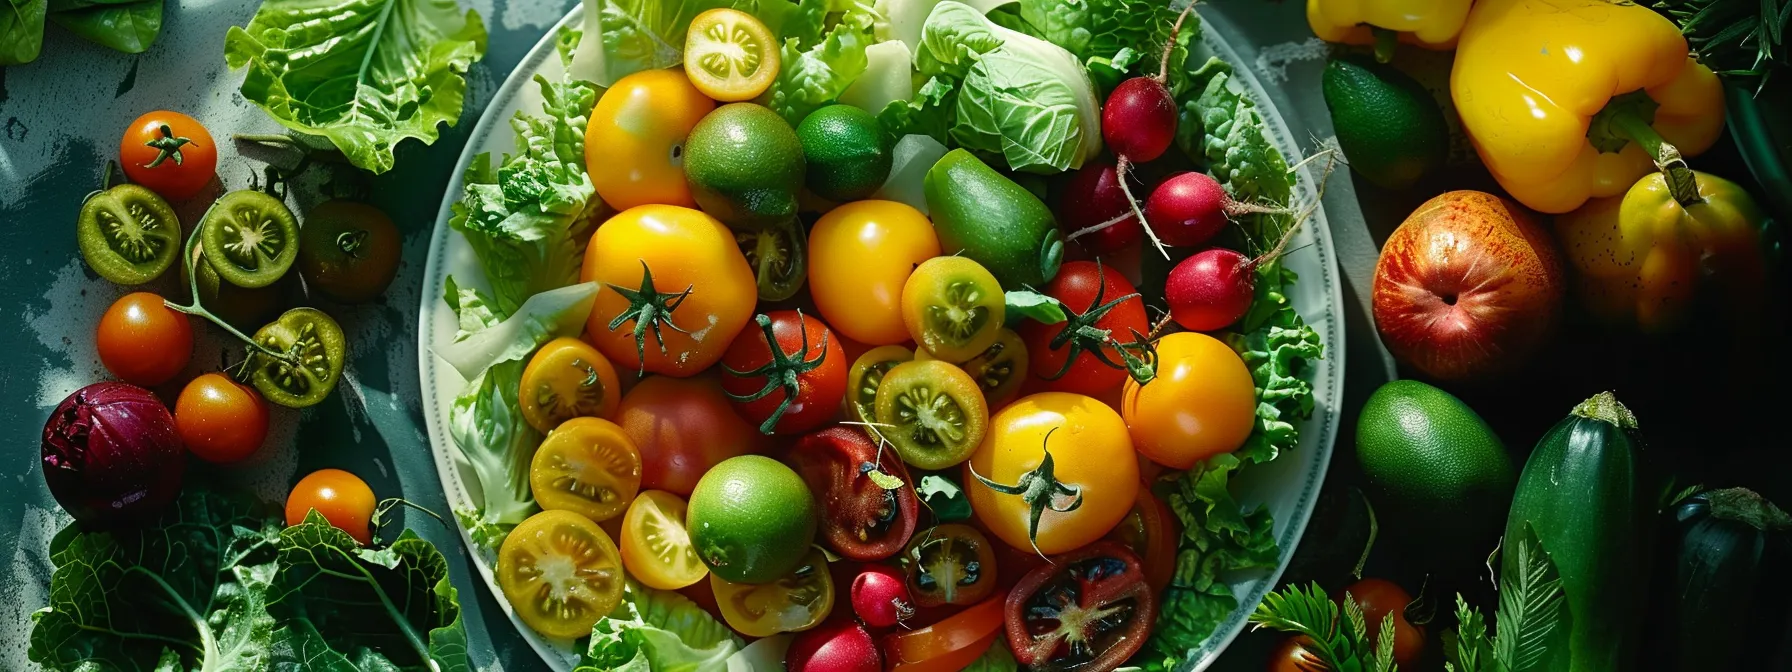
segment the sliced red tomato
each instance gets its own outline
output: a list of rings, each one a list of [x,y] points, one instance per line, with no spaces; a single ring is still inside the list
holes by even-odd
[[[1017,661],[1034,672],[1111,671],[1138,651],[1146,640],[1156,616],[1156,596],[1144,576],[1138,556],[1116,542],[1101,541],[1079,550],[1052,558],[1052,564],[1035,569],[1019,582],[1005,600],[1006,637]]]
[[[998,582],[998,566],[995,560],[993,545],[986,536],[971,526],[962,524],[943,524],[917,534],[903,555],[907,586],[916,603],[923,608],[945,605],[966,605],[980,602],[993,593]]]
[[[791,450],[785,460],[803,479],[823,512],[820,523],[821,536],[828,546],[848,559],[865,562],[888,558],[903,548],[914,532],[918,521],[918,502],[908,470],[892,450],[880,461],[878,448],[862,431],[838,426],[804,436]],[[873,472],[879,472],[900,482],[899,487],[886,489],[873,480]]]
[[[1003,625],[1003,599],[998,595],[927,627],[887,636],[882,645],[888,672],[958,672],[981,656],[996,639]]]

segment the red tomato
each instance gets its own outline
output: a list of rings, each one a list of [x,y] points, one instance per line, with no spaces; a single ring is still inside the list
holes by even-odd
[[[837,426],[801,437],[785,459],[803,479],[823,512],[820,522],[821,537],[829,547],[848,559],[864,562],[885,559],[895,554],[907,544],[918,523],[918,501],[906,466],[891,453],[891,459],[879,460],[877,447],[862,430]],[[872,481],[870,473],[879,470],[902,481],[901,487],[887,490]]]
[[[1132,284],[1114,268],[1089,261],[1066,262],[1045,292],[1062,302],[1071,316],[1068,322],[1048,325],[1029,320],[1020,328],[1030,360],[1029,367],[1032,374],[1048,381],[1047,389],[1097,396],[1119,387],[1128,376],[1123,359],[1114,343],[1132,344],[1133,333],[1146,334],[1150,329],[1143,302]],[[1109,332],[1109,340],[1094,351],[1095,343],[1065,333],[1068,328],[1080,324]]]
[[[1305,648],[1305,644],[1312,642],[1304,634],[1287,637],[1271,657],[1267,672],[1325,672],[1326,666],[1318,658]]]
[[[219,373],[207,373],[192,380],[179,395],[174,410],[175,426],[183,442],[193,454],[209,462],[225,464],[239,461],[253,454],[263,443],[268,432],[269,414],[267,404],[253,388],[238,383]]]
[[[1102,540],[1075,552],[1053,557],[1053,564],[1034,569],[1007,595],[1004,609],[1007,640],[1019,664],[1035,669],[1070,669],[1071,657],[1084,661],[1073,669],[1111,670],[1140,650],[1156,617],[1156,594],[1147,584],[1137,556],[1117,543]]]
[[[109,307],[101,319],[96,334],[96,344],[101,361],[108,370],[123,381],[145,387],[153,387],[168,381],[181,371],[189,361],[193,345],[192,331],[186,315],[168,308],[159,295],[146,292],[135,292],[122,297]]]
[[[745,329],[737,336],[721,358],[726,374],[721,383],[743,418],[758,424],[762,434],[807,432],[833,419],[845,398],[849,360],[842,345],[825,324],[798,311],[777,311],[755,317],[756,328]],[[769,344],[777,342],[776,352]]]
[[[1346,587],[1344,593],[1350,596],[1362,609],[1373,642],[1378,639],[1382,621],[1388,614],[1393,614],[1395,627],[1394,657],[1397,663],[1408,666],[1421,655],[1425,646],[1425,634],[1423,630],[1407,621],[1405,609],[1412,601],[1411,595],[1393,582],[1376,578],[1368,578]]]
[[[1131,549],[1140,557],[1147,580],[1154,592],[1161,593],[1169,584],[1174,575],[1181,530],[1178,521],[1168,507],[1151,493],[1147,484],[1141,484],[1133,509],[1106,537]]]
[[[664,376],[649,376],[638,383],[622,398],[614,420],[636,445],[642,460],[642,490],[665,490],[687,498],[703,474],[715,465],[731,457],[759,451],[762,439],[734,410],[719,384],[712,377],[675,378]]]
[[[216,167],[216,146],[209,132],[192,117],[177,112],[157,110],[140,116],[126,129],[120,144],[120,165],[131,180],[171,200],[183,200],[196,195],[212,181]]]
[[[885,637],[882,646],[888,672],[957,672],[979,658],[997,638],[1003,624],[1003,598],[997,595],[930,626]]]
[[[289,526],[301,524],[310,510],[316,510],[333,526],[346,532],[362,544],[372,543],[370,524],[376,501],[370,488],[363,480],[349,472],[337,469],[321,469],[308,475],[295,484],[285,504],[285,518]]]

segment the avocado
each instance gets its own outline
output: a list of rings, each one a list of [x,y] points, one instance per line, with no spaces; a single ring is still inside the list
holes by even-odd
[[[1516,482],[1516,469],[1501,440],[1481,417],[1456,397],[1431,385],[1409,379],[1386,383],[1371,395],[1360,414],[1356,434],[1357,459],[1365,478],[1370,501],[1396,531],[1392,536],[1417,541],[1436,559],[1483,557],[1491,550],[1505,518]]]
[[[1324,99],[1331,114],[1337,140],[1352,169],[1374,184],[1391,190],[1408,189],[1427,173],[1441,167],[1448,155],[1450,140],[1447,123],[1431,94],[1411,76],[1389,66],[1354,57],[1332,60],[1325,69],[1322,85]]]
[[[1025,286],[1040,288],[1057,274],[1065,247],[1052,213],[1040,198],[961,148],[945,154],[925,175],[922,189],[943,251],[947,254],[961,254],[980,263],[994,275],[1005,290],[1018,290]]]

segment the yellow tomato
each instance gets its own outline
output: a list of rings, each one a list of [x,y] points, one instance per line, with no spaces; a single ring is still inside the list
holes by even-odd
[[[1183,332],[1164,336],[1157,344],[1158,367],[1156,379],[1143,386],[1128,378],[1123,388],[1122,413],[1137,451],[1159,464],[1176,469],[1188,469],[1201,460],[1240,448],[1255,424],[1256,389],[1248,369],[1231,348],[1206,334]]]
[[[620,385],[615,369],[605,357],[589,344],[575,338],[561,337],[543,345],[529,361],[521,377],[519,400],[520,412],[532,427],[545,434],[571,418],[584,416],[606,418],[612,415],[620,400]]]
[[[760,584],[731,583],[712,573],[710,579],[712,590],[725,621],[734,630],[750,637],[766,637],[785,632],[795,632],[812,628],[827,618],[835,601],[833,584],[826,559],[819,549],[811,548],[802,565],[791,574],[770,583]]]
[[[911,337],[902,317],[901,300],[906,282],[917,265],[940,254],[939,243],[930,221],[912,206],[892,201],[867,200],[849,203],[831,210],[818,221],[810,233],[808,283],[813,298],[825,321],[844,336],[867,345],[887,345],[905,342]]]
[[[1134,449],[1120,415],[1097,399],[1073,393],[1047,392],[1021,398],[993,416],[985,439],[969,460],[965,481],[975,516],[993,533],[1015,549],[1032,549],[1033,510],[1024,493],[1013,492],[1027,474],[1056,484],[1044,494],[1046,507],[1038,519],[1035,539],[1039,551],[1049,555],[1075,550],[1107,535],[1133,508],[1140,483]],[[1053,464],[1044,466],[1048,448]],[[977,476],[997,484],[993,488]]]
[[[591,417],[578,417],[564,422],[546,436],[533,456],[529,474],[532,493],[544,510],[571,510],[594,521],[607,520],[623,512],[635,498],[641,482],[642,459],[634,443],[615,422]]]
[[[618,551],[611,538],[590,519],[568,511],[544,511],[531,516],[507,535],[500,549],[495,577],[503,593],[519,617],[535,631],[550,637],[570,639],[588,635],[594,623],[611,613],[620,602],[626,580]]]
[[[600,225],[587,246],[580,280],[602,282],[587,324],[586,339],[617,365],[678,377],[692,376],[716,363],[750,318],[757,299],[756,281],[730,230],[710,216],[694,209],[665,205],[643,205],[622,212]]]
[[[693,19],[687,31],[684,54],[685,71],[693,85],[704,94],[718,101],[733,102],[749,100],[758,96],[770,86],[780,69],[779,45],[765,24],[749,14],[735,9],[719,8],[703,12]]]
[[[687,504],[683,499],[672,493],[658,490],[649,490],[641,493],[629,507],[622,523],[621,552],[624,564],[630,574],[648,586],[663,590],[676,590],[693,584],[708,575],[708,569],[695,553],[685,523]]]
[[[602,200],[619,211],[646,204],[663,204],[696,207],[683,172],[683,144],[692,127],[715,107],[714,101],[706,97],[678,70],[648,69],[621,78],[601,96],[592,111],[585,134],[585,158],[590,179]]]

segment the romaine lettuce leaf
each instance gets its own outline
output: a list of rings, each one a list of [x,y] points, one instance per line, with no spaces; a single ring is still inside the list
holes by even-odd
[[[576,672],[728,672],[728,659],[741,650],[742,643],[733,632],[689,599],[674,592],[651,589],[631,580],[625,588],[623,601],[614,612],[594,626],[588,647]]]
[[[297,132],[325,136],[356,166],[380,174],[394,165],[393,148],[406,137],[433,143],[443,122],[453,126],[460,117],[466,93],[465,75],[470,65],[484,55],[487,33],[479,15],[470,9],[463,16],[455,0],[264,0],[247,27],[231,27],[225,38],[225,60],[230,69],[248,68],[239,91],[282,125]]]

